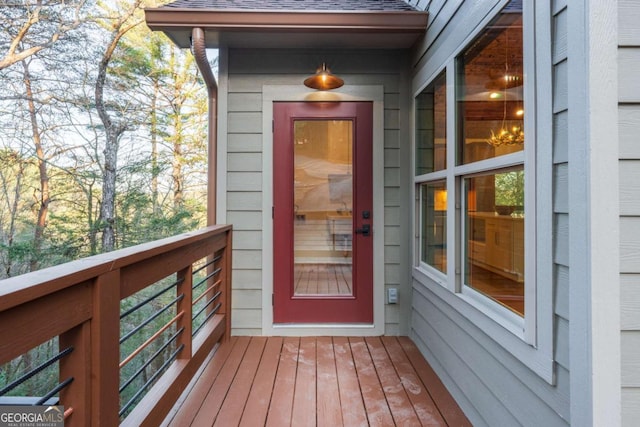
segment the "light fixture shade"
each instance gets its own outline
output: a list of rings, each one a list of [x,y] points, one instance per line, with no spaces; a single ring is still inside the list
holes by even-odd
[[[344,81],[340,78],[332,74],[330,70],[329,70],[324,62],[321,67],[319,67],[314,75],[309,77],[304,80],[304,85],[310,88],[318,90],[329,90],[336,89],[344,85]]]
[[[436,189],[434,195],[434,210],[437,211],[446,211],[447,209],[447,190],[445,189]]]

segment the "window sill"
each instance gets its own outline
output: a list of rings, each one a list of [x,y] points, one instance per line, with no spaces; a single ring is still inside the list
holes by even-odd
[[[426,263],[421,261],[418,267],[414,267],[418,270],[423,274],[439,285],[445,288],[449,287],[446,274],[432,266]]]

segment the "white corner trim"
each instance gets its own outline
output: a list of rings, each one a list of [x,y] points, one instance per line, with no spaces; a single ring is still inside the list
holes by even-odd
[[[262,201],[263,216],[262,233],[262,333],[266,336],[312,336],[323,335],[346,336],[373,336],[383,334],[385,325],[384,314],[384,262],[376,262],[384,259],[384,88],[380,85],[350,85],[331,92],[318,92],[299,85],[264,85],[262,93],[263,148]],[[270,214],[273,204],[273,135],[272,131],[273,105],[274,101],[373,101],[373,210],[374,226],[373,230],[374,248],[373,272],[374,276],[374,323],[370,325],[338,324],[296,324],[274,325],[272,300],[273,288],[273,222]]]
[[[619,202],[618,121],[618,2],[605,2],[597,0],[568,3],[568,38],[569,150],[569,213],[570,315],[571,417],[570,424],[585,426],[621,426],[621,363],[619,235],[620,231]]]

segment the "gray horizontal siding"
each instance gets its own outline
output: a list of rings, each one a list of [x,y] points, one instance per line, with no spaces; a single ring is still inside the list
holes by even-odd
[[[619,46],[632,46],[636,47],[640,46],[640,27],[637,22],[640,22],[640,3],[636,0],[618,0],[618,8],[619,32],[618,34]]]
[[[552,171],[553,193],[553,259],[554,335],[555,385],[548,384],[456,310],[431,290],[438,285],[419,275],[414,280],[412,323],[412,336],[475,425],[494,425],[567,426],[570,418],[570,401],[569,392],[571,380],[569,341],[570,322],[569,301],[570,287],[568,178],[569,174],[568,153],[568,98],[567,1],[559,0],[553,3],[551,21],[553,31],[552,56],[552,81],[553,167]],[[430,17],[431,27],[413,59],[416,66],[416,76],[434,76],[454,52],[487,15],[497,8],[498,1],[463,1],[448,0],[441,2],[428,2],[423,4],[438,7],[437,14]],[[427,82],[420,81],[414,88]]]
[[[640,274],[636,273],[634,274],[622,274],[620,279],[621,293],[621,329],[624,331],[640,331]]]
[[[403,93],[400,70],[406,63],[401,52],[377,51],[356,51],[253,50],[231,49],[228,56],[227,169],[227,222],[234,224],[236,235],[235,249],[241,260],[234,259],[234,306],[233,329],[235,334],[249,334],[262,327],[261,292],[262,223],[263,215],[272,215],[262,211],[262,163],[263,159],[262,134],[262,89],[264,85],[286,85],[299,84],[314,71],[320,61],[326,60],[333,72],[341,76],[347,85],[384,85],[384,137],[385,275],[385,287],[397,287],[400,291],[400,305],[385,305],[386,334],[408,333],[407,307],[410,289],[408,277],[409,264],[402,251],[402,235],[408,236],[408,209],[400,207],[406,198],[401,189],[401,169],[407,167],[409,148],[400,142],[408,124],[408,112],[402,101],[407,95]]]
[[[471,402],[472,407],[462,407],[476,426],[528,425],[533,426],[566,426],[569,415],[569,376],[567,370],[560,368],[554,387],[548,384],[534,374],[503,349],[491,344],[491,340],[478,328],[420,284],[414,283],[414,313],[412,324],[419,347],[427,349],[446,373],[443,377],[452,379],[456,387],[464,390],[465,399],[460,402]]]
[[[640,402],[640,388],[634,387],[623,387],[622,392],[622,425],[632,427],[638,425],[638,420],[640,420],[640,405],[637,403]]]
[[[570,291],[569,282],[570,269],[569,260],[569,181],[568,146],[569,142],[568,133],[568,79],[567,66],[568,60],[567,37],[567,10],[566,5],[556,2],[553,12],[552,25],[554,36],[552,45],[553,83],[553,185],[554,235],[554,294],[555,298],[554,323],[554,358],[559,366],[570,372],[569,357],[569,331],[570,327],[569,298]]]
[[[553,83],[553,188],[554,234],[554,294],[556,298],[554,314],[554,359],[566,372],[570,372],[569,355],[569,330],[570,326],[569,305],[569,276],[570,272],[569,259],[569,222],[568,137],[568,86],[567,63],[568,59],[567,40],[567,7],[555,7],[552,19],[552,25],[554,36],[552,45]]]
[[[637,77],[640,72],[640,3],[634,0],[618,0],[618,17],[619,25],[618,38],[619,120],[619,160],[620,237],[621,342],[622,423],[626,426],[637,426],[640,422],[640,187],[638,183],[640,179],[640,83]]]
[[[476,28],[481,19],[489,14],[498,2],[497,0],[490,1],[480,0],[448,0],[426,3],[430,7],[426,10],[436,13],[429,16],[428,30],[425,37],[417,44],[412,60],[417,68],[431,64],[444,64],[451,53],[447,51],[447,46],[453,45],[462,46],[470,30]],[[453,20],[457,22],[455,26],[447,25]]]

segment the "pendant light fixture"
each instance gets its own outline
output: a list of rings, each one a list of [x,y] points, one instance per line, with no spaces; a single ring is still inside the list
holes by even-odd
[[[318,68],[315,74],[311,76],[304,80],[304,85],[310,88],[318,90],[331,90],[336,89],[344,85],[344,81],[340,78],[332,74],[324,62],[321,67]]]
[[[503,93],[494,92],[489,96],[493,99],[503,98],[503,114],[501,126],[497,131],[491,130],[491,136],[485,141],[496,148],[503,145],[520,145],[524,143],[524,135],[523,122],[522,118],[524,114],[522,107],[519,107],[515,114],[519,118],[514,125],[507,120],[508,114],[507,115],[508,98],[507,94],[509,89],[519,87],[523,85],[523,80],[521,74],[517,72],[513,73],[510,68],[509,59],[509,32],[506,28],[504,32],[505,42],[505,68],[503,76],[490,82],[492,88],[497,89],[501,89]],[[490,88],[489,83],[485,87]],[[494,97],[494,94],[499,95]]]

